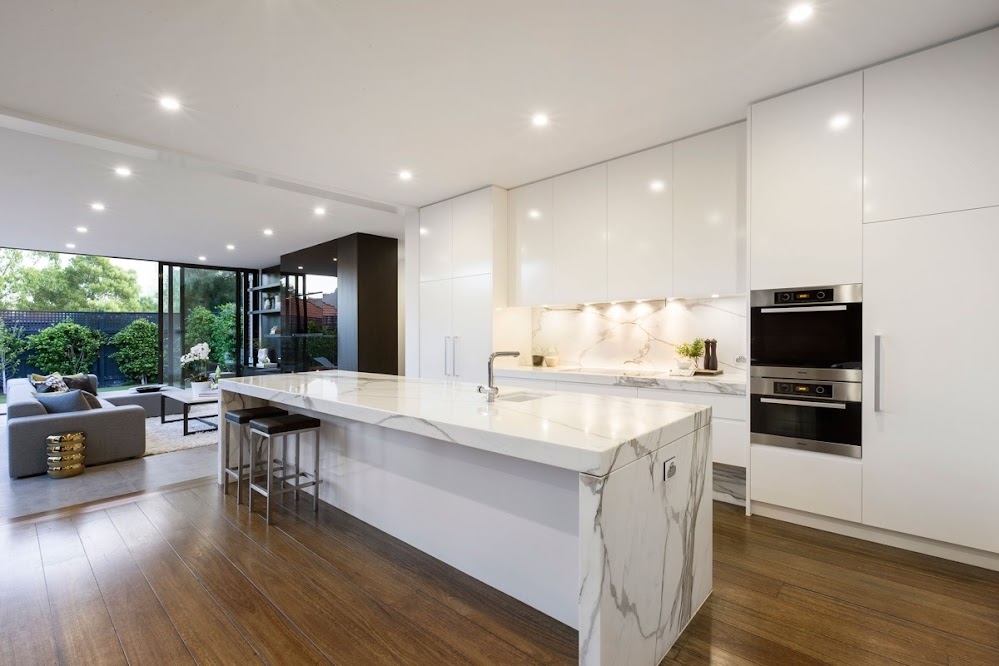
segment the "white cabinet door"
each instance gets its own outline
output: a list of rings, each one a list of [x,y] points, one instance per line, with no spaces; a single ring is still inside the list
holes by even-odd
[[[420,282],[452,278],[452,202],[448,200],[420,209],[420,264],[419,268]]]
[[[605,163],[556,177],[553,184],[554,218],[554,301],[559,304],[574,304],[594,301],[603,302],[607,300],[607,167]]]
[[[863,105],[862,73],[854,73],[751,106],[751,289],[771,289],[858,283],[862,282],[862,137]]]
[[[864,221],[869,222],[999,205],[999,188],[996,184],[999,161],[999,28],[868,69],[864,74],[864,174],[865,178]]]
[[[999,376],[999,359],[994,351],[999,318],[995,295],[997,276],[995,250],[999,245],[999,207],[866,225],[864,229],[864,351],[863,442],[864,488],[863,522],[870,525],[999,553],[999,437],[994,429],[996,407],[994,377]],[[881,336],[881,365],[875,366],[875,335]],[[876,411],[876,398],[880,397],[880,411]]]
[[[509,224],[511,236],[511,262],[512,293],[511,306],[538,306],[553,303],[554,258],[553,253],[553,210],[552,205],[553,181],[549,179],[514,189],[509,191]]]
[[[493,272],[492,238],[493,234],[493,209],[492,192],[490,187],[453,199],[452,234],[452,274],[454,278]]]
[[[673,294],[673,145],[666,145],[607,162],[607,300],[661,299]]]
[[[482,384],[487,384],[487,362],[492,350],[492,275],[486,274],[452,279],[453,289],[453,323],[452,327],[453,339],[454,365],[453,372],[457,381]]]
[[[420,377],[430,379],[445,379],[452,371],[452,280],[439,280],[420,283]]]
[[[746,123],[735,125],[680,141],[674,145],[673,294],[683,297],[702,297],[717,294],[737,294],[745,292],[746,236],[745,206],[746,162]]]
[[[753,444],[750,454],[751,464],[749,495],[752,500],[849,521],[860,522],[862,514],[862,502],[866,500],[861,491],[866,470],[862,461],[853,458]]]

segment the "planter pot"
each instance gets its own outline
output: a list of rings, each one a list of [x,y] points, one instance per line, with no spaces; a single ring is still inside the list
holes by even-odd
[[[196,398],[200,396],[201,393],[209,391],[211,389],[212,381],[198,382],[193,382],[192,380],[191,385],[192,396]]]

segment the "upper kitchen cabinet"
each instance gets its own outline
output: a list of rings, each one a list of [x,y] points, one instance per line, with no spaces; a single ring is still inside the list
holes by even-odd
[[[492,273],[494,261],[493,256],[494,216],[499,215],[505,218],[505,210],[497,211],[496,203],[498,188],[486,188],[455,198],[420,209],[420,282]],[[501,220],[500,228],[506,228]]]
[[[511,236],[511,306],[538,306],[553,303],[554,260],[553,191],[553,180],[549,179],[514,189],[509,192],[509,224]]]
[[[452,278],[452,220],[453,210],[452,201],[448,200],[420,209],[420,252],[419,273],[421,282]]]
[[[561,304],[573,304],[593,301],[602,302],[607,300],[607,167],[605,163],[559,176],[553,179],[554,232],[553,236],[554,278],[552,301]]]
[[[864,157],[864,222],[870,222],[999,205],[999,189],[996,185],[999,159],[999,28],[871,68],[864,73],[865,116]]]
[[[673,289],[670,293],[684,297],[708,296],[715,294],[737,294],[746,292],[745,264],[746,221],[745,217],[746,157],[746,122],[734,125],[679,141],[673,145],[674,168],[673,215]]]
[[[863,73],[854,73],[756,104],[751,107],[750,251],[751,289],[772,289],[856,283],[862,282]]]
[[[607,165],[607,295],[607,301],[663,298],[673,294],[673,145],[667,145],[654,148],[611,161]]]

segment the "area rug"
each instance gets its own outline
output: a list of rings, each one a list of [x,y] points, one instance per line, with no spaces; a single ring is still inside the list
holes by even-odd
[[[159,417],[146,419],[146,456],[156,455],[176,451],[215,445],[218,441],[219,431],[201,432],[183,436],[183,423],[179,420],[182,416],[176,415],[168,415],[167,419],[178,419],[178,421],[162,424]],[[217,423],[217,408],[212,404],[209,409],[192,409],[190,424],[191,431],[209,427],[205,424],[192,418],[196,415],[213,416],[209,420],[213,423]]]

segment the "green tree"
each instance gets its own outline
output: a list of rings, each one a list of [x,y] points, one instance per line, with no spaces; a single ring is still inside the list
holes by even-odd
[[[313,320],[309,320],[307,324],[307,333],[311,335],[306,340],[306,353],[309,357],[309,362],[318,357],[323,357],[328,359],[335,364],[337,363],[337,332],[335,328],[329,329],[325,329],[317,322]]]
[[[0,318],[0,373],[2,373],[2,383],[0,387],[6,394],[8,376],[16,374],[21,362],[21,356],[28,346],[22,327],[8,326],[4,320]]]
[[[199,306],[191,310],[187,316],[184,325],[184,336],[185,352],[195,345],[201,343],[209,343],[209,347],[213,347],[210,341],[214,330],[217,324],[217,318],[207,307]]]
[[[235,337],[236,317],[236,303],[228,302],[219,307],[208,341],[211,351],[211,361],[225,370],[230,370],[234,367],[236,355],[236,341]]]
[[[62,266],[57,255],[49,255],[47,264],[40,267],[27,267],[22,269],[22,283],[19,288],[17,307],[21,309],[59,311],[100,311],[127,312],[140,310],[140,289],[135,271],[121,269],[105,257],[82,255],[73,256],[66,266]]]
[[[185,299],[188,304],[195,303],[205,307],[211,311],[215,311],[226,303],[233,302],[237,290],[236,279],[233,272],[207,269],[185,269],[184,278]]]
[[[97,359],[100,348],[104,342],[104,335],[98,331],[75,323],[68,319],[28,337],[29,362],[46,373],[76,374],[88,372]]]
[[[23,280],[23,272],[24,252],[17,249],[0,249],[0,309],[6,310],[15,309]]]
[[[159,368],[159,361],[158,330],[157,325],[145,319],[139,319],[134,321],[113,336],[109,342],[118,349],[112,354],[119,367],[131,380],[145,384],[149,378],[158,376]]]

